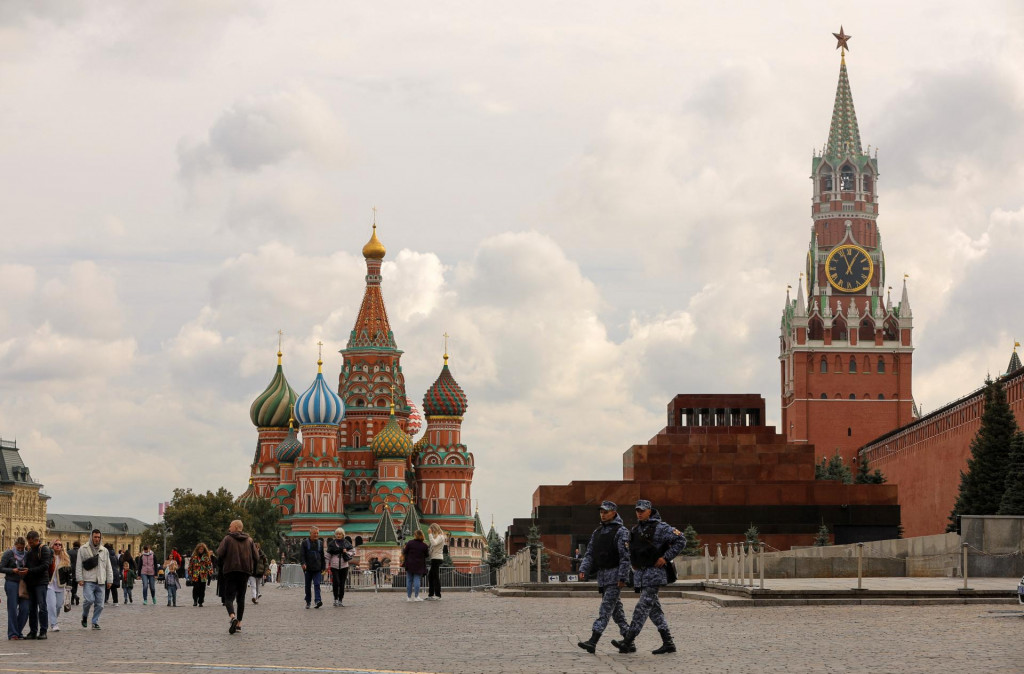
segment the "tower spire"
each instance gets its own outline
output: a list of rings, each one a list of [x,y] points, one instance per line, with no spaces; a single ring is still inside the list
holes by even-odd
[[[837,47],[842,52],[840,70],[829,134],[823,153],[825,159],[836,160],[850,156],[859,157],[864,155],[845,61],[845,53],[849,48],[847,43],[851,36],[845,34],[842,27],[839,33],[833,33],[838,42]]]

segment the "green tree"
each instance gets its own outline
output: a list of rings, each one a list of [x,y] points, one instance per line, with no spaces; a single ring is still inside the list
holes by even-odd
[[[968,460],[967,471],[962,471],[959,492],[954,507],[949,516],[947,531],[954,532],[959,531],[961,515],[993,515],[998,513],[1006,486],[1006,481],[1010,460],[1010,444],[1018,429],[1015,419],[1007,401],[1005,392],[1000,384],[988,378],[985,383],[984,396],[985,405],[978,433],[971,443],[971,456]]]
[[[815,479],[820,480],[829,480],[841,482],[845,484],[849,484],[853,482],[853,476],[849,468],[845,463],[837,450],[831,458],[827,459],[823,457],[820,462],[815,467]]]
[[[873,473],[869,469],[868,462],[866,456],[861,456],[857,464],[857,470],[854,477],[854,484],[882,484],[886,482],[886,479],[879,469],[875,469]]]
[[[1018,431],[1012,437],[1009,453],[1009,466],[1006,477],[1004,493],[1002,497],[998,515],[1024,515],[1024,432]]]
[[[814,540],[813,545],[818,547],[831,545],[829,535],[830,533],[828,528],[823,522]]]
[[[237,518],[243,521],[245,531],[259,544],[268,557],[273,557],[278,554],[281,510],[268,499],[259,497],[253,497],[236,506]]]
[[[531,577],[536,579],[536,574],[538,559],[538,549],[540,552],[540,566],[542,579],[545,579],[550,572],[550,568],[549,563],[550,559],[548,553],[541,547],[541,533],[535,521],[528,531],[527,542],[531,549]]]
[[[759,542],[759,530],[752,522],[751,525],[744,533],[746,543],[751,544]]]
[[[698,556],[702,554],[702,545],[697,532],[691,524],[688,524],[683,533],[686,540],[686,546],[682,552],[683,555],[690,556]]]
[[[487,537],[488,553],[488,564],[494,569],[502,567],[507,562],[507,556],[504,542],[492,525]]]
[[[164,545],[164,526],[162,522],[158,522],[151,525],[142,533],[141,540],[141,545],[144,546],[148,545],[154,552],[155,556],[159,559],[166,559],[166,551],[163,549]],[[132,551],[136,557],[141,553],[141,549]]]

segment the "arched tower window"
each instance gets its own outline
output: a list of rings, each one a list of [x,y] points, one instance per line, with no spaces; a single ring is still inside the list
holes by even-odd
[[[867,193],[871,193],[873,188],[873,184],[872,177],[866,174],[862,177],[863,192]]]
[[[841,191],[855,191],[855,174],[853,168],[846,164],[842,169],[841,174]]]
[[[874,335],[875,331],[873,323],[869,318],[865,317],[865,319],[861,321],[858,336],[859,341],[864,342],[870,342],[874,340]]]
[[[831,172],[826,172],[820,175],[820,191],[825,192],[829,192],[833,190],[833,180]]]
[[[850,393],[848,397],[849,399],[854,400],[856,399],[856,397],[854,393]]]
[[[824,331],[823,324],[820,318],[815,316],[810,319],[808,326],[808,339],[813,340],[823,340],[823,335]]]
[[[841,373],[842,371],[842,364],[840,356],[837,355],[835,358],[835,368],[834,368],[836,373]]]
[[[822,356],[820,362],[820,373],[827,373],[828,369],[827,360],[825,356]]]
[[[857,364],[855,356],[851,356],[849,362],[849,373],[857,373]]]
[[[822,393],[821,395],[820,393],[820,398],[823,399],[827,399],[827,395],[826,393]]]
[[[847,325],[845,320],[841,315],[834,320],[832,328],[832,341],[841,341],[848,340]]]
[[[877,373],[885,373],[885,361],[883,357],[879,356],[877,363]]]
[[[884,400],[884,394],[879,393],[877,396],[877,399],[880,400]]]

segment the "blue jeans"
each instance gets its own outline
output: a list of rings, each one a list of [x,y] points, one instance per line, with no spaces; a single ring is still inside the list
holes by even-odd
[[[19,581],[7,579],[5,583],[5,590],[7,602],[8,626],[8,638],[16,636],[20,636],[28,619],[29,599],[19,599],[18,595]]]
[[[127,604],[132,602],[132,588],[127,588],[122,585],[123,598],[123,602]]]
[[[152,597],[155,604],[155,576],[151,575],[147,575],[141,575],[142,585],[142,590],[143,602],[147,601],[147,588],[149,593]]]
[[[88,620],[90,606],[94,606],[92,624],[98,624],[100,616],[103,610],[105,586],[94,582],[86,581],[83,589],[83,620]]]
[[[168,605],[176,605],[176,594],[177,588],[176,586],[168,585],[166,587],[167,595],[167,599]]]
[[[315,586],[315,600],[317,603],[321,603],[321,589],[320,587],[322,579],[321,571],[313,572],[308,571],[304,571],[305,591],[305,602],[307,606],[311,604],[311,585]]]
[[[421,582],[421,576],[418,574],[407,573],[406,580],[407,597],[419,597]]]

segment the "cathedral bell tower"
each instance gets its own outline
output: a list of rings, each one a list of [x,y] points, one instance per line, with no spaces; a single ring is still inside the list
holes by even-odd
[[[899,304],[893,304],[886,285],[886,263],[878,226],[878,158],[863,150],[845,61],[849,36],[842,30],[836,36],[841,54],[839,78],[827,143],[812,159],[812,225],[805,270],[800,279],[794,300],[787,294],[781,325],[780,354],[783,429],[789,441],[814,443],[817,457],[831,457],[837,450],[848,464],[861,445],[912,420],[912,316],[905,277]]]

